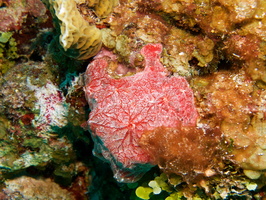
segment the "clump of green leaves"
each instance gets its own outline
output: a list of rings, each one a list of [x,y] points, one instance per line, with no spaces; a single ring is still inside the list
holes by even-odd
[[[11,32],[0,32],[0,73],[4,74],[4,73],[15,64],[14,59],[18,58],[19,57],[17,53],[17,44],[14,38],[12,37],[13,33]]]
[[[183,194],[182,190],[177,189],[176,185],[179,185],[182,181],[181,177],[176,175],[174,175],[169,177],[164,173],[163,173],[151,180],[147,183],[144,183],[135,190],[136,196],[140,199],[149,200],[147,199],[154,200],[152,199],[161,200],[177,200],[186,199]]]

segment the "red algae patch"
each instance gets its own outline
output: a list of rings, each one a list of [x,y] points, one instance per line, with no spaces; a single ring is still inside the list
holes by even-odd
[[[141,53],[144,57],[145,61],[145,67],[144,71],[118,79],[111,78],[107,71],[108,62],[112,62],[117,57],[110,52],[103,51],[103,55],[99,54],[93,62],[88,67],[85,76],[85,80],[86,84],[85,89],[86,97],[92,110],[90,114],[88,122],[94,138],[95,144],[94,152],[110,162],[116,178],[120,181],[125,182],[130,182],[135,181],[140,174],[147,171],[147,167],[143,168],[138,164],[148,164],[152,161],[149,154],[139,146],[139,140],[145,130],[152,130],[160,126],[171,127],[175,127],[180,125],[189,126],[195,126],[198,114],[194,105],[194,100],[193,93],[185,78],[179,76],[168,77],[164,67],[160,62],[160,55],[162,48],[162,44],[149,44],[142,48]]]

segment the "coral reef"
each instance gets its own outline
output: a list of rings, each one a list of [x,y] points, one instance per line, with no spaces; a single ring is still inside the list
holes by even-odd
[[[259,185],[255,182],[250,180],[247,177],[241,176],[239,172],[236,171],[231,174],[229,173],[222,178],[216,177],[210,180],[201,181],[201,188],[197,187],[191,187],[189,188],[184,185],[180,176],[174,174],[170,175],[163,173],[151,180],[143,183],[135,189],[136,196],[142,199],[163,199],[167,200],[186,199],[202,199],[206,200],[217,199],[252,199],[253,193]],[[255,195],[256,199],[261,199],[261,195],[259,193]],[[214,190],[211,188],[215,188]]]
[[[42,131],[51,131],[51,127],[55,126],[58,127],[62,127],[66,125],[67,123],[68,107],[69,107],[64,96],[63,96],[61,91],[52,83],[48,81],[47,84],[40,88],[33,85],[32,85],[30,81],[28,80],[29,84],[28,87],[32,90],[34,91],[35,97],[37,100],[34,110],[39,110],[39,114],[32,122],[33,126]]]
[[[230,2],[225,0],[205,1],[190,1],[186,2],[175,0],[169,0],[165,1],[158,1],[158,6],[154,8],[168,14],[174,18],[178,23],[183,24],[188,27],[192,29],[197,25],[202,29],[208,34],[225,34],[229,32],[234,30],[236,24],[247,22],[251,20],[259,20],[263,19],[264,15],[262,13],[264,12],[265,8],[263,1],[245,0],[239,0],[234,2]]]
[[[57,199],[74,200],[75,198],[72,194],[65,189],[61,188],[58,184],[54,183],[51,179],[48,179],[40,180],[29,177],[27,177],[23,176],[12,180],[9,180],[5,182],[5,187],[3,190],[3,192],[5,199],[23,199],[27,200],[34,199]]]
[[[55,37],[52,31],[53,26],[46,9],[41,1],[27,1],[23,2],[1,1],[1,20],[6,20],[1,27],[6,29],[0,33],[0,84],[1,88],[0,93],[0,182],[1,192],[0,199],[33,199],[37,198],[47,199],[51,198],[70,199],[87,199],[86,192],[90,183],[89,168],[80,162],[80,149],[84,144],[89,145],[89,138],[84,135],[85,131],[79,126],[86,120],[85,109],[85,97],[79,94],[84,91],[71,80],[65,89],[66,93],[72,85],[71,94],[67,95],[59,88],[59,80],[58,75],[60,71],[51,54],[52,44]],[[47,188],[47,192],[40,194],[39,189],[44,192]],[[60,191],[67,194],[63,196]],[[7,16],[12,15],[12,19]],[[65,59],[61,55],[60,59]],[[59,185],[65,188],[60,188]]]
[[[0,121],[1,125],[0,144],[0,180],[8,179],[12,182],[16,174],[22,173],[25,175],[34,176],[47,173],[52,178],[64,184],[64,186],[69,186],[73,180],[73,176],[83,182],[83,178],[78,175],[89,169],[81,163],[77,161],[77,156],[75,152],[73,143],[77,140],[83,141],[81,137],[84,131],[79,127],[81,123],[77,124],[75,119],[82,119],[82,109],[77,118],[75,116],[76,111],[71,104],[66,102],[71,98],[65,98],[62,92],[57,85],[57,80],[53,73],[54,69],[43,62],[35,62],[31,61],[23,64],[17,64],[7,71],[2,78],[0,83],[1,87],[0,94]],[[88,139],[84,138],[83,142],[89,144]],[[13,197],[17,191],[14,191],[9,194]],[[82,184],[86,187],[89,185],[87,181]],[[85,114],[83,110],[83,117],[85,122]],[[81,195],[83,199],[86,195]],[[70,136],[76,134],[76,137]],[[78,106],[75,107],[78,111]],[[87,176],[81,175],[88,178]]]
[[[112,13],[114,7],[117,6],[117,5],[119,1],[117,0],[100,0],[95,4],[94,2],[94,6],[95,12],[97,15],[97,16],[101,18],[106,17],[110,14]],[[90,2],[89,4],[91,4]]]
[[[0,32],[1,36],[0,37],[0,73],[3,74],[10,68],[14,65],[14,61],[17,57],[18,59],[17,48],[17,44],[14,38],[12,37],[13,33],[11,32]]]
[[[232,60],[243,61],[248,48],[248,46],[252,47],[255,54],[253,58],[249,57],[246,61],[246,69],[254,79],[259,79],[263,78],[263,68],[255,70],[257,65],[262,66],[265,52],[265,37],[263,33],[265,28],[263,10],[265,10],[265,4],[261,1],[240,1],[237,3],[229,3],[225,1],[199,2],[192,1],[186,2],[175,0],[150,2],[152,1],[128,1],[124,0],[120,5],[115,8],[113,14],[103,21],[108,24],[110,28],[103,30],[103,44],[109,48],[114,49],[117,53],[121,60],[130,61],[130,53],[135,51],[144,44],[160,42],[164,45],[163,62],[169,70],[180,75],[188,77],[194,75],[203,74],[216,71],[219,66],[219,60],[224,60],[228,59]],[[246,5],[252,5],[252,12],[244,6]],[[126,47],[121,51],[119,47],[121,43]]]
[[[55,18],[59,20],[60,32],[60,43],[68,56],[81,60],[85,60],[95,55],[100,50],[102,43],[102,39],[101,32],[95,25],[90,23],[84,19],[78,10],[75,0],[65,1],[50,1],[46,1],[46,3],[54,15],[54,19]],[[91,4],[95,6],[95,10],[96,14],[102,17],[107,16],[113,9],[117,2],[118,1],[102,0],[96,3],[90,2],[89,5]]]
[[[148,155],[139,147],[138,141],[144,131],[153,129],[161,126],[174,127],[180,124],[195,126],[198,115],[193,103],[193,94],[186,80],[182,77],[166,77],[166,72],[159,60],[162,47],[160,44],[149,44],[142,48],[141,53],[144,57],[145,61],[145,70],[134,75],[116,79],[111,78],[107,73],[108,63],[114,61],[115,56],[109,52],[104,51],[95,58],[97,59],[89,65],[85,76],[86,80],[85,93],[92,109],[88,123],[93,133],[97,145],[95,149],[96,154],[100,154],[111,163],[116,177],[119,181],[130,181],[135,180],[131,173],[127,176],[124,171],[129,171],[141,173],[141,169],[137,171],[135,165],[149,163],[150,159]],[[104,59],[108,55],[109,62]]]
[[[0,5],[1,3],[0,16],[1,16],[0,20],[1,28],[0,26],[0,31],[5,32],[9,31],[20,30],[25,22],[26,22],[27,18],[33,17],[37,21],[46,21],[48,18],[46,14],[46,9],[43,3],[39,0],[28,0],[24,1],[8,0],[1,0]]]
[[[218,72],[210,76],[204,77],[198,77],[193,80],[193,85],[195,90],[195,94],[200,104],[201,110],[202,122],[213,127],[219,125],[223,133],[227,140],[233,142],[234,147],[231,152],[234,156],[232,159],[239,164],[246,170],[254,170],[258,171],[266,169],[264,148],[265,134],[262,133],[265,129],[265,103],[264,90],[256,87],[256,82],[251,79],[243,69],[235,72]]]
[[[164,48],[161,61],[171,73],[177,74],[188,77],[196,98],[196,104],[201,118],[197,127],[203,131],[216,129],[223,134],[227,156],[219,158],[220,154],[216,154],[218,159],[227,159],[244,169],[244,174],[250,178],[255,178],[259,181],[264,180],[264,166],[263,135],[265,116],[264,92],[265,86],[265,38],[263,32],[265,24],[265,18],[262,13],[266,5],[261,1],[240,1],[232,3],[225,1],[199,2],[189,1],[129,1],[123,0],[114,10],[112,15],[103,20],[109,27],[102,29],[103,39],[103,45],[115,52],[118,61],[128,64],[130,72],[140,71],[144,59],[136,52],[143,46],[148,43],[162,42]],[[154,139],[158,144],[152,154],[159,152],[157,146],[164,148],[165,140],[161,141],[158,132],[158,138]],[[119,75],[113,73],[113,66],[118,64],[111,63],[108,71],[116,78],[121,79]],[[219,149],[222,141],[212,148]],[[233,176],[228,178],[230,184],[234,180]],[[182,170],[177,168],[176,174],[180,174]],[[215,198],[226,198],[226,194]],[[206,137],[202,144],[210,139]],[[202,168],[198,174],[204,173]],[[146,146],[153,147],[149,142]],[[207,158],[206,163],[211,164]],[[203,148],[199,152],[207,150]],[[184,141],[182,145],[188,144]]]
[[[19,119],[25,114],[30,114],[34,115],[36,127],[39,126],[46,126],[48,130],[53,126],[58,125],[62,127],[66,124],[64,119],[68,111],[64,109],[68,107],[58,88],[58,86],[54,85],[56,80],[53,76],[48,66],[43,63],[38,63],[30,62],[20,65],[16,65],[5,74],[1,82],[1,97],[2,95],[1,102],[2,106],[1,107],[2,114],[6,114],[10,118]],[[14,94],[13,88],[16,88],[15,95]],[[34,122],[29,123],[34,125]],[[40,77],[37,80],[36,77]],[[63,121],[60,124],[59,121]],[[28,113],[23,113],[26,111]],[[54,112],[58,114],[52,113]]]
[[[0,199],[119,199],[123,200],[156,199],[245,199],[250,200],[265,199],[266,177],[265,137],[266,119],[266,79],[265,66],[266,44],[266,4],[264,0],[215,0],[211,1],[173,0],[73,0],[69,1],[57,0],[0,0],[0,178]],[[135,183],[119,183],[114,179],[112,170],[119,181]],[[88,65],[87,73],[83,74]]]
[[[168,70],[183,76],[190,76],[198,73],[197,67],[206,68],[213,71],[216,67],[218,59],[214,51],[215,41],[210,38],[206,35],[200,34],[193,34],[193,32],[186,31],[170,23],[151,9],[156,9],[158,3],[155,2],[154,4],[140,1],[124,1],[114,9],[114,14],[108,17],[104,22],[110,23],[110,28],[102,29],[104,46],[114,50],[119,55],[119,59],[131,64],[133,59],[135,59],[137,64],[139,58],[132,58],[129,52],[134,52],[136,51],[145,44],[152,43],[162,43],[164,46],[164,50],[162,56],[162,63],[167,66]],[[196,59],[197,65],[193,67],[190,62]]]

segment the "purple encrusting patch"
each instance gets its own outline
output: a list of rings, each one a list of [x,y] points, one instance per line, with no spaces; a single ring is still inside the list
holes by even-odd
[[[134,170],[134,167],[139,164],[146,164],[151,161],[149,156],[139,145],[139,140],[145,130],[152,130],[158,127],[176,127],[180,124],[184,126],[195,126],[198,115],[194,102],[193,92],[185,78],[178,76],[168,77],[164,67],[160,62],[160,55],[162,51],[162,44],[148,44],[142,48],[141,53],[144,57],[145,61],[145,69],[141,72],[139,72],[134,75],[115,79],[110,76],[107,71],[108,65],[108,61],[115,60],[116,56],[107,50],[100,52],[93,62],[88,67],[85,76],[86,85],[85,90],[86,97],[92,110],[89,117],[88,123],[95,137],[99,138],[101,142],[101,148],[96,147],[103,157],[110,162],[116,177],[120,181],[132,181],[134,178],[125,177],[124,171],[130,169]]]

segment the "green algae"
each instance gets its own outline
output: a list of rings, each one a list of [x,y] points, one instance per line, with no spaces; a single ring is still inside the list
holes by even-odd
[[[145,187],[141,186],[136,189],[136,194],[139,198],[143,199],[147,200],[145,199],[150,199],[150,194],[154,191],[149,187]]]
[[[10,39],[12,37],[13,33],[9,32],[0,32],[0,43],[7,43]]]
[[[30,139],[26,139],[24,140],[22,145],[26,147],[29,147],[34,149],[39,148],[41,147],[44,142],[44,139],[40,138],[28,138]]]
[[[128,56],[130,54],[129,45],[128,45],[130,41],[129,42],[129,38],[125,35],[119,35],[116,40],[116,51],[120,53],[118,54],[124,57]]]
[[[0,32],[0,73],[4,74],[5,73],[15,64],[14,60],[20,56],[17,53],[17,45],[16,41],[13,37],[12,38],[13,34],[12,32]]]
[[[114,49],[116,46],[116,37],[117,37],[114,32],[111,31],[111,29],[105,28],[101,30],[102,34],[102,41],[104,45],[105,46],[110,49]]]

